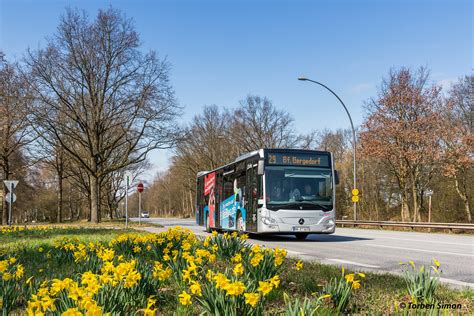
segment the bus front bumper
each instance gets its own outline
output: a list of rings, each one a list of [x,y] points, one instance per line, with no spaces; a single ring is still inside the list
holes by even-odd
[[[314,223],[304,224],[310,222],[303,219],[302,223],[290,221],[292,222],[286,223],[281,220],[273,220],[269,217],[263,218],[258,222],[258,232],[261,233],[287,234],[306,233],[310,234],[313,233],[321,233],[330,234],[335,232],[335,227],[336,227],[334,219],[330,218],[325,218],[321,219],[318,223]]]

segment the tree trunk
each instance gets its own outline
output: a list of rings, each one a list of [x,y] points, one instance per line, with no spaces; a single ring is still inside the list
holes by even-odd
[[[465,207],[465,210],[468,222],[471,223],[472,223],[472,218],[470,210],[470,205],[468,197],[465,191],[461,190],[459,183],[458,177],[456,175],[454,179],[455,180],[455,184],[456,190],[458,194],[463,202]]]
[[[89,176],[90,180],[90,198],[91,208],[90,217],[90,221],[94,223],[98,223],[99,221],[98,212],[99,214],[99,192],[98,194],[99,184],[98,177],[95,175],[91,175]]]
[[[59,223],[63,222],[62,221],[63,201],[63,179],[62,172],[58,172],[58,190],[57,195],[58,200],[57,209],[57,216],[56,221]]]
[[[408,202],[407,194],[405,190],[402,191],[401,206],[401,217],[402,221],[410,221],[410,213],[409,209]]]
[[[411,186],[413,207],[413,222],[417,222],[417,221],[419,218],[419,213],[418,198],[417,194],[416,185],[414,181],[413,181]]]
[[[112,221],[113,218],[113,214],[114,206],[109,203],[109,216]]]
[[[7,205],[6,200],[3,196],[2,201],[2,225],[8,225],[8,203]],[[2,180],[8,180],[10,176],[9,162],[8,157],[3,157],[3,173],[4,179]],[[2,188],[4,193],[6,193],[6,188],[2,181],[2,183],[0,184]]]
[[[2,200],[2,225],[7,225],[8,223],[8,206],[4,197]],[[2,183],[3,188],[5,188]]]

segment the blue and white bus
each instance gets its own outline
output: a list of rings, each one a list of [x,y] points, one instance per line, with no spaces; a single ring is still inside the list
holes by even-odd
[[[199,172],[197,176],[196,203],[196,220],[199,225],[205,226],[207,231],[216,230],[226,230],[266,234],[293,234],[299,239],[305,239],[308,235],[317,233],[330,234],[335,232],[335,187],[337,180],[337,173],[334,169],[333,158],[331,152],[294,149],[261,149],[241,156],[231,163],[211,171]]]

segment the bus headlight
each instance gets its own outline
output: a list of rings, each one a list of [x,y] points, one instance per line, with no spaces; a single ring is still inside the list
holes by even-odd
[[[330,230],[334,229],[335,224],[334,220],[331,219],[323,223],[324,227],[324,230]]]
[[[267,225],[271,225],[276,223],[276,220],[274,218],[270,217],[262,217],[261,219],[264,224]]]

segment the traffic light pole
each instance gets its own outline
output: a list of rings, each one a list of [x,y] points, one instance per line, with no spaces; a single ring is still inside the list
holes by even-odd
[[[126,188],[125,203],[125,220],[126,218],[125,224],[125,228],[128,228],[128,198],[129,180],[127,176],[126,184]]]
[[[10,197],[9,206],[8,224],[10,227],[12,224],[12,213],[13,195],[13,183],[10,183],[9,194],[10,192],[9,199]]]
[[[139,225],[141,225],[141,192],[139,192],[138,194],[139,208],[138,206],[139,214]]]

